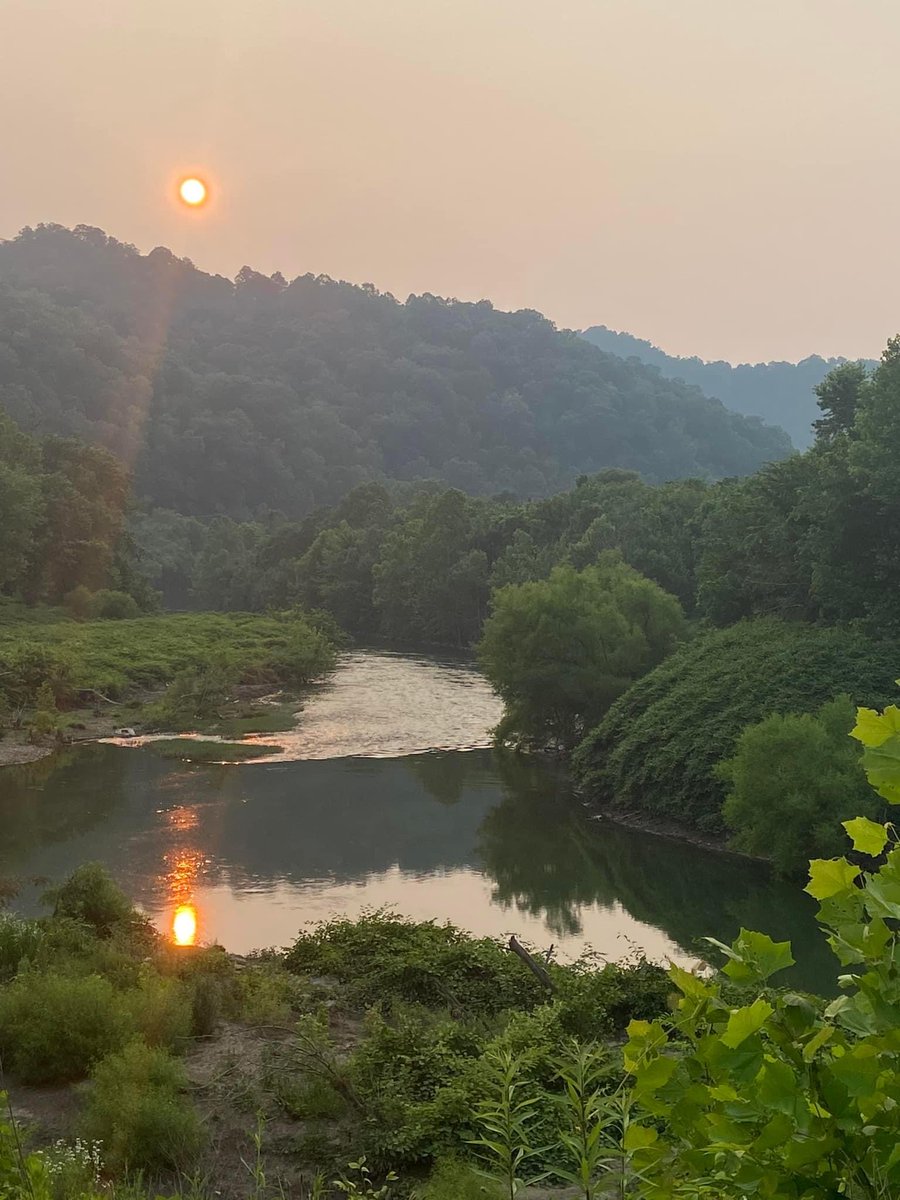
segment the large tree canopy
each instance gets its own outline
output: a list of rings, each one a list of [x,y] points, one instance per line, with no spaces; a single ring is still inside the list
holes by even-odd
[[[506,704],[500,737],[513,736],[528,742],[571,748],[635,679],[657,664],[673,649],[684,632],[684,618],[677,600],[623,562],[615,552],[604,552],[598,564],[579,572],[570,567],[557,567],[546,580],[506,586],[494,594],[493,607],[478,650],[486,674]]]

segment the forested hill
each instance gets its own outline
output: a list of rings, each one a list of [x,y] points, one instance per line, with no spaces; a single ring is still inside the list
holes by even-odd
[[[542,496],[566,487],[579,475],[614,466],[638,469],[647,480],[744,475],[790,451],[782,430],[736,415],[690,386],[667,380],[654,370],[608,355],[531,311],[498,313],[489,302],[461,303],[423,294],[400,303],[390,295],[308,274],[290,283],[243,268],[234,282],[204,273],[160,247],[145,256],[95,229],[39,226],[0,244],[0,406],[32,435],[69,434],[108,447],[133,468],[138,499],[189,514],[221,513],[243,518],[274,509],[296,517],[339,498],[360,482],[372,479],[439,479],[473,494],[509,491],[521,496]]]
[[[734,365],[724,361],[705,361],[697,357],[672,357],[650,342],[603,326],[595,326],[583,331],[582,336],[600,349],[627,359],[635,358],[658,369],[665,378],[683,381],[698,387],[706,394],[718,398],[730,410],[746,415],[757,416],[786,430],[797,448],[806,450],[813,442],[812,422],[820,416],[813,390],[833,368],[846,360],[842,358],[823,359],[815,354],[797,363],[779,362]]]

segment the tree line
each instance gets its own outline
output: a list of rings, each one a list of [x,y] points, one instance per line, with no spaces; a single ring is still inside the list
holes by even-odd
[[[893,340],[876,370],[844,363],[818,387],[819,418],[815,446],[747,477],[713,482],[689,479],[654,486],[632,472],[614,469],[579,478],[572,489],[544,500],[521,502],[511,496],[473,497],[435,483],[403,486],[372,483],[353,489],[337,505],[317,510],[302,521],[236,522],[221,517],[206,523],[165,509],[139,513],[129,529],[153,582],[172,603],[199,607],[264,608],[296,601],[330,611],[344,628],[360,638],[392,638],[468,646],[478,639],[496,589],[545,579],[560,565],[583,571],[609,550],[679,601],[688,617],[722,627],[756,616],[834,625],[868,621],[885,635],[900,632],[900,511],[900,415],[900,340]]]

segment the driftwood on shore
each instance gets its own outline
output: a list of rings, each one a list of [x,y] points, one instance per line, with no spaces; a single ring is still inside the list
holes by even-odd
[[[510,951],[519,957],[547,990],[551,992],[555,991],[555,986],[551,977],[545,966],[533,957],[518,941],[513,934],[509,940],[508,947]]]

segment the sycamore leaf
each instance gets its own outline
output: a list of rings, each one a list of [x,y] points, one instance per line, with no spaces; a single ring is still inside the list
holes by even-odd
[[[751,1004],[733,1011],[730,1016],[725,1030],[720,1039],[724,1045],[732,1049],[736,1049],[749,1037],[760,1030],[775,1010],[768,1002],[760,998]]]
[[[850,891],[860,873],[860,869],[852,865],[844,858],[837,859],[821,859],[810,861],[810,881],[804,890],[818,900],[824,900]]]
[[[833,1027],[825,1025],[814,1036],[807,1041],[803,1048],[802,1052],[804,1061],[808,1063],[814,1059],[819,1050],[823,1048],[835,1036],[835,1031]]]
[[[867,747],[864,751],[862,760],[868,781],[880,796],[892,804],[900,804],[900,734],[894,734],[875,746]]]
[[[856,994],[852,996],[840,996],[825,1008],[825,1017],[840,1026],[862,1037],[870,1036],[877,1032],[878,1024],[872,1005],[865,996]]]
[[[794,964],[789,941],[776,943],[767,934],[741,929],[738,937],[729,948],[712,937],[704,939],[725,954],[730,960],[722,970],[735,982],[762,982],[773,974]]]
[[[886,826],[863,817],[858,817],[841,823],[850,837],[855,851],[874,857],[880,856],[888,840],[888,830]]]
[[[841,1082],[852,1096],[864,1096],[874,1091],[882,1066],[876,1051],[869,1044],[861,1043],[841,1057],[834,1058],[825,1069]]]
[[[861,707],[857,709],[857,722],[849,735],[868,747],[877,747],[893,736],[900,733],[900,709],[896,706],[889,706],[881,713],[869,708]]]
[[[713,995],[712,989],[697,975],[687,971],[673,963],[670,965],[668,973],[670,978],[677,988],[686,996],[697,999],[703,999]]]
[[[670,1057],[659,1056],[640,1068],[635,1074],[636,1081],[634,1091],[636,1097],[654,1092],[668,1083],[678,1066],[678,1060]]]
[[[659,1137],[656,1129],[638,1124],[629,1124],[625,1130],[623,1142],[625,1151],[632,1151],[645,1148],[655,1143]]]

